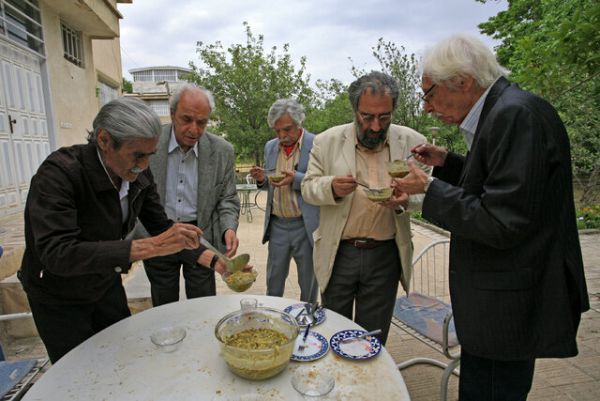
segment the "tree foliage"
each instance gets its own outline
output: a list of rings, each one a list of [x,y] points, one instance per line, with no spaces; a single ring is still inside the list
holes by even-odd
[[[210,89],[214,93],[216,106],[211,117],[214,125],[211,130],[224,136],[235,146],[238,157],[252,157],[256,164],[262,163],[264,144],[274,136],[267,123],[266,118],[269,108],[276,99],[294,97],[302,104],[311,105],[314,94],[309,85],[310,76],[306,72],[306,58],[300,58],[300,67],[296,69],[289,53],[289,45],[285,44],[280,52],[275,45],[268,52],[264,50],[264,35],[254,36],[248,23],[243,22],[246,32],[246,44],[233,44],[225,50],[219,41],[212,44],[197,42],[197,53],[204,66],[201,67],[192,62],[190,66],[192,70],[189,80]]]
[[[330,81],[317,80],[316,84],[316,88],[313,106],[308,110],[305,125],[308,130],[315,133],[319,133],[331,127],[347,123],[353,121],[353,113],[347,91],[347,86],[340,81],[332,78]]]
[[[122,92],[125,93],[133,93],[133,87],[132,82],[124,78],[122,78]]]
[[[560,113],[567,127],[571,141],[575,180],[583,187],[582,203],[587,204],[597,201],[600,177],[600,119],[598,112],[600,105],[600,22],[600,2],[596,0],[509,0],[509,8],[479,25],[482,32],[503,42],[496,48],[499,61],[511,70],[511,79],[526,89],[542,96],[552,103]],[[485,3],[490,0],[476,0]]]

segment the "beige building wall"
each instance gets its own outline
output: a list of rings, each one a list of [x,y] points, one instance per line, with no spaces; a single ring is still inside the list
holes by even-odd
[[[62,8],[53,6],[53,2],[44,2],[40,4],[46,46],[50,93],[53,110],[57,146],[60,147],[85,142],[88,130],[92,128],[92,122],[99,109],[97,90],[97,82],[99,78],[109,85],[121,89],[121,63],[118,34],[119,13],[111,12],[106,4],[95,2],[95,5],[102,4],[94,11],[99,11],[101,16],[108,24],[106,29],[98,35],[93,21],[88,18],[78,18],[77,13],[73,14],[64,13]],[[61,29],[61,21],[82,33],[83,57],[83,66],[79,67],[64,58]],[[92,39],[98,36],[108,39]],[[59,0],[56,4],[65,2]],[[116,8],[113,1],[111,6]]]

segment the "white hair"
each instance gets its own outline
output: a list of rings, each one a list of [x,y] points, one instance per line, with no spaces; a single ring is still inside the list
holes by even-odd
[[[498,77],[507,75],[509,71],[498,63],[494,54],[483,42],[473,36],[466,34],[456,34],[438,43],[426,51],[422,61],[423,75],[431,79],[432,83],[452,82],[459,77],[472,76],[481,88],[488,88]]]

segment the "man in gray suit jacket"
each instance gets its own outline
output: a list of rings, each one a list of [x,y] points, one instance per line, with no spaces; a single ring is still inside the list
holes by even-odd
[[[150,160],[150,168],[154,175],[160,199],[169,218],[176,222],[186,222],[196,225],[204,231],[202,236],[230,257],[236,253],[239,242],[236,234],[239,218],[240,204],[235,185],[235,159],[233,147],[221,137],[205,132],[214,104],[212,94],[207,90],[187,83],[178,89],[170,99],[171,124],[164,125],[156,153]],[[145,269],[151,284],[152,303],[156,306],[179,300],[179,278],[182,265],[187,298],[215,295],[216,289],[214,271],[186,263],[175,254],[144,261]]]
[[[256,179],[259,187],[268,190],[268,194],[262,243],[269,241],[267,267],[267,295],[283,296],[291,258],[295,260],[298,270],[298,281],[301,291],[300,299],[305,302],[315,303],[318,293],[318,288],[314,274],[312,253],[313,247],[313,233],[318,226],[319,212],[318,207],[305,203],[300,192],[300,185],[306,171],[314,136],[302,128],[305,116],[302,105],[292,99],[279,99],[271,106],[267,118],[269,126],[274,129],[277,138],[268,141],[265,147],[265,168],[254,167],[250,174]],[[285,176],[280,182],[272,182],[266,177],[276,172]]]
[[[396,182],[398,188],[409,193],[424,193],[423,217],[451,232],[449,273],[451,298],[457,334],[461,344],[461,365],[459,395],[460,401],[525,400],[531,387],[536,358],[555,358],[570,357],[577,354],[576,336],[581,315],[589,306],[574,209],[569,139],[559,115],[549,103],[509,82],[491,50],[477,39],[461,35],[449,38],[432,48],[424,57],[422,78],[424,109],[448,123],[459,125],[469,148],[466,158],[429,144],[414,147],[415,159],[435,167],[432,178],[415,167],[407,177]]]

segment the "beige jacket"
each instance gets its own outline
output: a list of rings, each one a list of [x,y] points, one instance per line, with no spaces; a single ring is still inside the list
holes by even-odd
[[[356,176],[355,147],[355,127],[353,123],[334,127],[316,136],[311,153],[307,171],[301,186],[302,194],[306,202],[320,206],[320,215],[319,226],[314,233],[314,247],[313,256],[315,273],[321,291],[325,290],[329,281],[343,229],[347,221],[354,193],[335,201],[331,185],[334,176],[343,176],[350,172]],[[396,241],[399,251],[402,265],[401,284],[408,294],[412,270],[412,260],[413,248],[411,234],[409,213],[395,215],[396,231]],[[391,160],[404,159],[410,154],[410,149],[420,143],[426,142],[425,137],[410,128],[391,124],[388,132]],[[420,210],[424,195],[414,195],[410,197],[408,211]],[[429,172],[429,167],[423,169]]]

